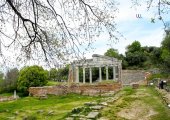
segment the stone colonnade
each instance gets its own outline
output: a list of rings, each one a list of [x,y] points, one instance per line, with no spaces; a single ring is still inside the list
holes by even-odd
[[[121,74],[119,73],[120,72],[116,73],[116,68],[117,67],[118,71],[121,71],[119,67],[117,66],[109,66],[105,66],[106,70],[106,80],[109,80],[109,67],[112,67],[113,71],[113,80],[118,80]],[[83,83],[86,83],[86,77],[85,76],[86,72],[86,68],[89,68],[89,83],[92,83],[92,73],[93,75],[92,71],[92,67],[83,67]],[[75,73],[76,78],[75,76],[76,80],[75,79],[76,83],[77,83],[81,82],[79,80],[79,68],[77,65],[76,70],[76,75]],[[102,67],[98,67],[99,69],[99,82],[102,82]],[[118,78],[115,77],[118,75]]]
[[[74,62],[70,65],[69,76],[69,80],[67,81],[72,82],[78,83],[80,82],[79,79],[79,67],[82,67],[83,69],[83,81],[81,82],[86,83],[86,70],[88,67],[89,71],[89,83],[90,83],[94,82],[92,80],[92,68],[97,67],[99,70],[99,82],[103,81],[102,80],[102,68],[105,67],[106,71],[106,80],[109,80],[109,67],[112,67],[113,71],[113,80],[115,80],[119,82],[121,82],[121,77],[122,65],[121,67],[122,61],[112,57],[110,57],[94,54],[92,59],[81,60],[73,61]]]

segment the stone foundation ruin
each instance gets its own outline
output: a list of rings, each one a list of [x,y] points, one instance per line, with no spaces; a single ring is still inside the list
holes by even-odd
[[[83,95],[88,95],[93,96],[100,95],[104,93],[106,93],[112,91],[117,91],[121,88],[121,84],[117,83],[113,83],[115,84],[105,84],[89,85],[84,85],[86,84],[82,85],[74,84],[69,86],[67,85],[48,86],[44,87],[30,87],[29,90],[29,95],[31,96],[35,96],[39,97],[48,95],[52,94],[53,95],[62,95],[70,93],[75,93]]]

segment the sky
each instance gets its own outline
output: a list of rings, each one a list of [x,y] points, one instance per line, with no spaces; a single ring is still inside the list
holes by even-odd
[[[152,9],[149,11],[148,12],[146,8],[147,6],[146,5],[142,5],[142,7],[138,7],[137,9],[133,8],[131,8],[131,4],[129,4],[131,0],[119,0],[120,4],[118,7],[119,9],[119,13],[117,13],[116,24],[117,22],[117,29],[124,37],[125,38],[121,38],[110,46],[111,45],[107,45],[107,42],[109,41],[105,40],[105,36],[106,37],[104,34],[101,38],[98,38],[97,42],[93,45],[97,49],[86,54],[86,58],[90,58],[92,55],[93,54],[99,54],[103,55],[109,48],[113,48],[118,50],[119,53],[124,54],[125,54],[126,48],[127,46],[136,40],[140,42],[141,44],[141,46],[155,46],[160,47],[162,41],[164,36],[164,28],[163,24],[160,20],[156,19],[155,18],[155,23],[151,23],[151,18],[155,16],[155,13],[152,12],[158,10]],[[170,17],[167,16],[169,15],[165,15],[163,19],[168,20]],[[138,18],[137,19],[136,14],[141,14],[142,18]]]
[[[162,41],[164,36],[164,28],[163,24],[159,19],[155,19],[155,23],[151,23],[151,18],[155,17],[156,18],[159,16],[155,16],[155,12],[158,10],[154,8],[147,11],[146,7],[147,9],[146,3],[138,7],[132,7],[131,0],[117,0],[120,4],[116,7],[119,8],[119,12],[115,15],[117,16],[115,20],[116,20],[117,26],[116,25],[117,30],[125,37],[120,37],[118,41],[114,41],[114,43],[110,44],[112,45],[108,44],[108,36],[105,35],[107,34],[102,34],[100,38],[96,38],[96,42],[91,46],[95,48],[96,49],[86,52],[85,57],[87,58],[91,58],[93,54],[98,54],[103,55],[109,48],[113,48],[118,50],[119,54],[120,53],[125,55],[126,47],[136,40],[140,42],[142,46],[155,46],[160,47]],[[14,62],[10,62],[8,65],[10,68],[12,64],[13,66],[11,67],[22,67],[24,66],[19,64],[21,63],[15,63],[15,61]],[[164,15],[163,18],[166,21],[170,20],[170,15]],[[40,66],[45,66],[45,62],[39,63],[34,62],[37,64],[42,65]],[[137,18],[135,14],[141,14],[141,18]],[[32,61],[31,63],[28,64],[32,64]],[[10,59],[11,58],[7,59],[10,60]]]

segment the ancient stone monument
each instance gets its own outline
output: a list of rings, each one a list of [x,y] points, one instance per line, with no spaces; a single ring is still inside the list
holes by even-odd
[[[92,57],[92,59],[86,59],[74,61],[70,64],[69,72],[69,76],[68,81],[71,83],[80,83],[79,76],[79,69],[82,68],[83,70],[83,79],[82,83],[87,83],[86,78],[84,77],[88,77],[84,74],[86,74],[86,69],[90,70],[89,71],[89,83],[93,83],[92,76],[93,72],[92,74],[92,68],[98,68],[99,70],[99,80],[97,81],[101,82],[102,80],[102,68],[104,67],[106,71],[105,70],[106,76],[106,80],[109,80],[109,69],[107,68],[112,68],[113,74],[112,80],[114,80],[120,82],[121,82],[121,81],[122,61],[115,58],[101,55],[95,54],[93,54]]]

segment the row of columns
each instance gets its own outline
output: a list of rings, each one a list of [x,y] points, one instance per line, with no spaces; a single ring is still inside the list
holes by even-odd
[[[76,67],[76,83],[79,83],[79,69],[80,68]],[[100,66],[99,68],[99,82],[103,81],[102,80],[102,71]],[[89,68],[89,78],[91,84],[92,82],[92,68]],[[114,66],[113,69],[113,80],[116,79],[116,71],[115,67],[117,66]],[[108,71],[108,66],[106,66],[106,80],[110,79],[109,78]],[[83,67],[83,83],[85,83],[85,67]]]

